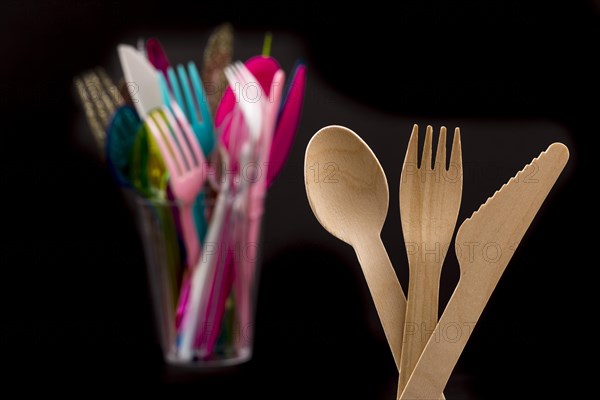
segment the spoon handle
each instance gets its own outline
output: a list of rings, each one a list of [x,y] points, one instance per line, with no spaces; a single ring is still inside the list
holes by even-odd
[[[399,371],[402,348],[406,307],[406,299],[388,255],[379,235],[362,238],[353,245],[365,277],[386,337]]]

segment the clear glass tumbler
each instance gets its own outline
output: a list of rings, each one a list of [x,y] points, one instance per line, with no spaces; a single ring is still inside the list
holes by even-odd
[[[258,240],[262,216],[262,207],[254,207],[253,213],[236,211],[233,199],[226,199],[226,212],[221,233],[215,236],[217,240],[202,242],[200,259],[196,265],[186,265],[185,250],[179,227],[179,205],[176,201],[150,200],[134,195],[128,195],[143,244],[157,333],[166,363],[194,367],[214,367],[239,364],[250,359],[252,354],[259,245]],[[194,331],[191,357],[183,355],[182,344],[183,330],[187,323],[195,327]],[[209,225],[207,239],[211,237],[211,213],[214,208],[210,201],[205,201],[204,208]],[[192,319],[190,313],[194,290],[198,291],[196,297],[200,299],[197,315]],[[195,280],[200,281],[202,285],[189,284]],[[201,273],[201,279],[193,277]]]

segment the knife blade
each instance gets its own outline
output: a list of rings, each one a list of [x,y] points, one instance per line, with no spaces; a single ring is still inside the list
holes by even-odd
[[[120,61],[133,103],[141,119],[144,119],[149,113],[152,110],[163,105],[162,96],[159,81],[159,73],[142,54],[132,46],[123,44],[118,46],[118,52]]]

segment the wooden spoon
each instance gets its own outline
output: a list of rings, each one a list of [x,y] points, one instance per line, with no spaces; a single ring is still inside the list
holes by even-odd
[[[380,233],[388,211],[389,193],[385,174],[375,155],[364,141],[351,130],[340,126],[328,126],[317,132],[308,144],[305,156],[305,185],[310,205],[317,219],[328,232],[350,245],[355,249],[396,364],[400,369],[400,362],[406,306],[406,299],[380,237]]]

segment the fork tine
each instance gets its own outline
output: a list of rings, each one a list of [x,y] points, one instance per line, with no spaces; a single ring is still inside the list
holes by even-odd
[[[193,122],[199,119],[196,110],[188,77],[187,72],[182,64],[177,65],[177,72],[183,93],[184,97],[184,104],[179,104],[188,120],[188,121]]]
[[[191,80],[193,89],[202,119],[202,122],[207,124],[212,125],[212,118],[209,107],[208,100],[206,94],[204,90],[204,85],[201,79],[200,74],[194,62],[190,61],[188,64],[188,73]]]
[[[171,176],[179,176],[182,170],[180,169],[176,156],[171,147],[167,138],[169,136],[163,134],[162,126],[159,129],[161,118],[156,118],[158,113],[157,110],[149,115],[145,122],[147,125],[148,129],[155,140],[160,150],[161,155]]]
[[[450,168],[457,168],[459,172],[462,168],[462,152],[461,147],[460,128],[456,126],[454,133],[453,144],[451,152],[450,164]]]
[[[173,104],[172,107],[173,114],[170,112],[165,112],[165,115],[169,123],[173,128],[178,138],[184,149],[185,154],[189,161],[190,169],[194,166],[202,167],[205,160],[198,141],[191,127],[186,119],[181,109],[177,104]]]
[[[161,134],[164,138],[166,143],[169,147],[169,150],[177,165],[178,169],[179,175],[183,175],[190,167],[183,153],[183,149],[185,146],[182,148],[175,137],[174,129],[166,119],[166,113],[164,109],[162,111],[154,114],[154,119],[161,131]]]
[[[418,169],[417,159],[418,147],[418,125],[414,124],[411,136],[409,141],[405,158],[404,164],[409,166],[414,170]]]
[[[254,84],[257,88],[258,92],[258,97],[259,101],[258,105],[260,105],[260,99],[263,95],[262,88],[259,83],[255,76],[250,72],[244,64],[239,61],[235,63],[237,79],[242,82],[244,87],[250,83]],[[253,112],[252,118],[246,118],[248,124],[251,129],[250,131],[255,135],[260,135],[260,129],[262,126],[262,112]],[[253,108],[255,107],[254,103],[250,104],[250,101],[246,107],[250,106]],[[247,108],[248,112],[250,110]]]
[[[170,134],[170,138],[171,144],[177,152],[182,163],[182,174],[189,172],[196,164],[196,159],[192,155],[190,149],[191,143],[190,145],[189,139],[182,134],[181,123],[174,118],[170,111],[163,110],[161,114],[164,123],[168,133]]]
[[[184,101],[181,89],[179,80],[176,74],[174,68],[170,66],[167,70],[168,79],[168,83],[170,83],[171,89],[176,101],[180,106],[184,107]]]
[[[420,167],[421,168],[425,167],[426,170],[431,170],[432,145],[432,135],[433,129],[431,125],[427,125],[426,134],[423,149],[422,157]]]
[[[195,160],[191,153],[189,143],[181,132],[180,125],[173,117],[171,113],[167,109],[163,109],[161,116],[167,127],[172,139],[173,146],[175,146],[181,156],[184,168],[184,172],[191,169],[195,163]]]
[[[442,126],[440,130],[440,134],[439,136],[435,160],[433,170],[437,170],[441,168],[446,169],[446,127]]]

